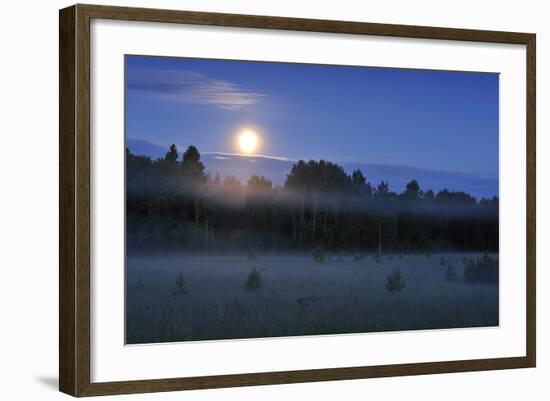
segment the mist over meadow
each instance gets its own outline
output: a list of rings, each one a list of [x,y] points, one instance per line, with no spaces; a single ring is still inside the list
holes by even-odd
[[[132,344],[177,341],[248,338],[487,326],[498,325],[498,198],[478,200],[464,192],[422,190],[414,178],[401,193],[391,192],[386,181],[373,186],[359,169],[348,175],[341,166],[324,160],[297,161],[290,169],[284,186],[275,186],[263,176],[253,175],[244,183],[234,176],[207,176],[197,147],[189,146],[181,157],[173,144],[162,159],[153,160],[127,152],[127,227],[127,300],[126,341]]]

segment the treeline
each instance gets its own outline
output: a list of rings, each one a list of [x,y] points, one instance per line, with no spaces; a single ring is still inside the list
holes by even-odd
[[[391,192],[387,181],[383,181],[374,187],[359,169],[348,175],[340,165],[325,161],[300,161],[294,164],[283,186],[273,186],[272,182],[261,176],[253,175],[244,183],[234,176],[220,177],[207,175],[197,147],[189,146],[180,160],[176,146],[172,144],[164,158],[156,160],[126,152],[126,184],[127,246],[129,250],[166,250],[215,253],[220,252],[251,251],[266,252],[309,251],[317,246],[330,251],[369,252],[401,252],[442,250],[498,252],[498,197],[478,200],[465,192],[422,190],[415,178],[410,181],[402,193]]]

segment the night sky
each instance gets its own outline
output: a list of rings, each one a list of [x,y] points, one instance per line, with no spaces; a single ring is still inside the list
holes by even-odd
[[[192,143],[202,152],[240,153],[235,140],[239,132],[246,128],[255,130],[259,138],[258,154],[290,159],[321,159],[344,163],[373,163],[488,175],[498,178],[499,121],[499,74],[375,68],[158,57],[126,56],[126,138],[164,146],[175,143],[182,149]]]

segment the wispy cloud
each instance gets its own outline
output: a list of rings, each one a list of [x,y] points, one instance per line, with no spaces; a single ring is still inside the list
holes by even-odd
[[[139,92],[169,101],[191,104],[211,105],[228,110],[238,110],[257,105],[266,95],[243,87],[235,83],[219,79],[210,78],[201,73],[187,70],[174,70],[147,68],[131,70],[127,76],[127,90]]]
[[[245,158],[251,158],[258,157],[268,159],[283,161],[297,161],[286,157],[275,156],[260,154],[242,154],[238,153],[218,152],[210,152],[206,151],[200,153],[204,154],[213,155],[214,158],[223,160],[227,156],[231,156]],[[249,161],[258,161],[253,159]],[[222,155],[221,157],[218,155]],[[231,158],[226,158],[229,159]]]

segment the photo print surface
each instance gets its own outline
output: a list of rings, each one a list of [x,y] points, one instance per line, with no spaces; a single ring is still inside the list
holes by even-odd
[[[126,226],[126,344],[130,344],[461,328],[499,326],[499,74],[466,72],[126,55],[125,60]]]

